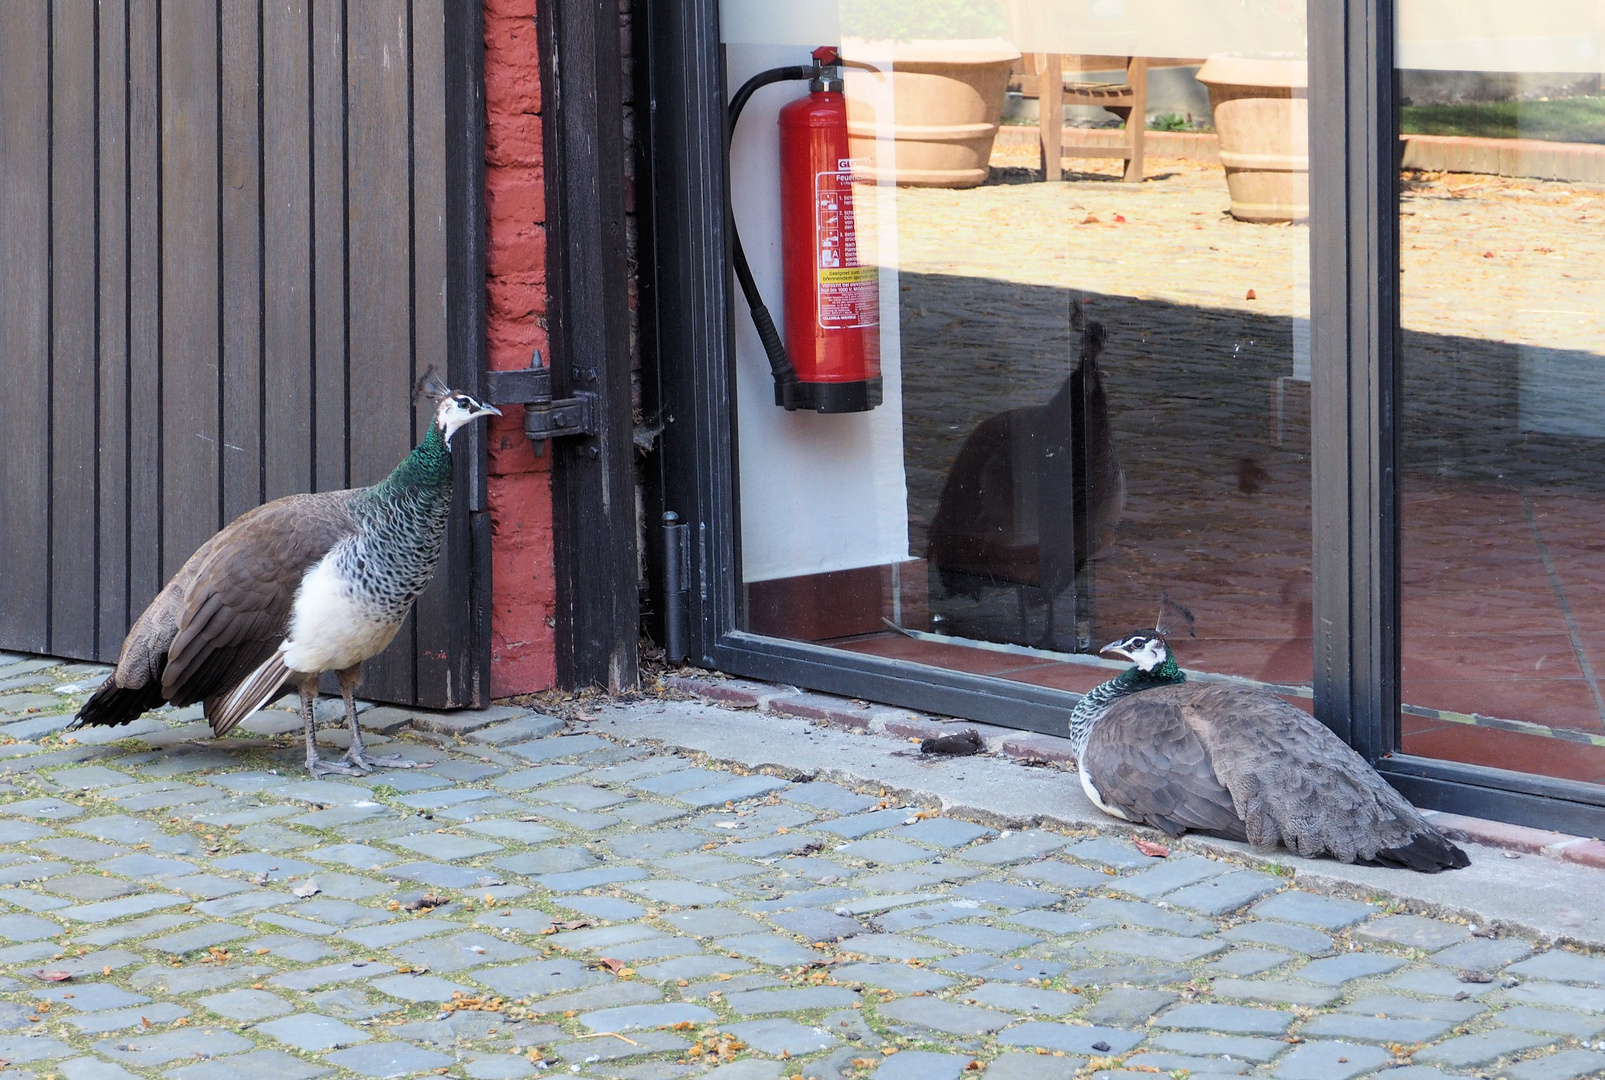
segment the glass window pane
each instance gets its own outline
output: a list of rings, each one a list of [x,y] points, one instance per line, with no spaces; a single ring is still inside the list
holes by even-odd
[[[1564,0],[1518,5],[1482,0],[1399,0],[1403,371],[1403,750],[1423,755],[1573,779],[1605,781],[1605,535],[1605,296],[1600,287],[1605,255],[1605,97],[1601,91],[1605,9],[1595,0]]]
[[[758,88],[734,131],[731,165],[733,209],[756,288],[778,323],[798,378],[777,394],[774,366],[737,290],[737,452],[747,630],[1076,691],[1108,678],[1099,647],[1155,620],[1165,595],[1193,616],[1168,615],[1179,659],[1194,669],[1284,685],[1307,707],[1311,677],[1307,128],[1304,3],[1179,0],[847,0],[783,6],[728,0],[722,6],[729,94],[765,70],[808,63],[815,46],[840,45],[845,63],[839,97],[834,74]]]

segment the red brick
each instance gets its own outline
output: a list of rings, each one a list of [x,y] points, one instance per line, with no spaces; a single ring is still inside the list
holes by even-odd
[[[542,123],[538,115],[520,113],[494,117],[486,130],[486,163],[491,166],[521,166],[532,167],[541,165],[543,160]]]
[[[488,471],[490,475],[512,475],[522,473],[550,471],[550,455],[536,457],[533,445],[523,432],[523,407],[519,405],[503,405],[503,418],[492,418],[493,423],[487,434],[488,456]]]
[[[670,676],[664,681],[672,688],[710,700],[740,706],[757,707],[777,692],[775,687],[766,684],[736,679],[721,679],[709,677],[685,676]]]
[[[903,713],[886,718],[880,727],[886,734],[903,738],[925,739],[964,730],[962,726],[944,724],[931,720]]]
[[[544,169],[538,166],[495,166],[487,168],[486,183],[486,201],[487,217],[493,229],[506,223],[516,227],[531,223],[545,223],[544,186]]]
[[[766,711],[775,714],[822,721],[837,726],[861,729],[867,727],[870,714],[867,706],[854,705],[846,699],[808,692],[798,692],[779,696],[769,701]]]
[[[546,689],[555,684],[554,629],[547,623],[555,604],[555,574],[552,557],[550,484],[547,473],[528,473],[516,476],[493,475],[489,479],[492,537],[492,572],[493,576],[491,693],[494,698]]]
[[[526,323],[533,325],[547,310],[547,295],[544,270],[496,276],[487,282],[489,317],[493,320],[503,320],[509,323]]]
[[[546,350],[545,215],[540,111],[541,96],[535,0],[483,0],[485,46],[487,263],[487,350],[491,369],[525,368],[534,349]],[[491,694],[498,697],[550,688],[555,682],[555,633],[550,621],[555,603],[549,458],[537,459],[522,432],[522,408],[513,406],[489,428],[489,492],[493,581]]]
[[[516,230],[493,230],[487,248],[487,269],[492,276],[502,276],[508,274],[544,268],[546,252],[546,231],[540,224],[530,224]]]
[[[489,336],[488,347],[491,370],[515,370],[528,367],[535,351],[540,351],[543,357],[549,355],[549,343],[545,327],[538,326],[513,326],[500,328]]]
[[[1572,839],[1569,835],[1495,821],[1442,813],[1429,817],[1431,824],[1450,839],[1535,854],[1552,845]]]
[[[1026,733],[1020,732],[1011,734],[1002,740],[1001,750],[1005,755],[1017,760],[1039,760],[1060,763],[1075,761],[1069,739],[1037,733]]]
[[[494,19],[517,17],[532,20],[536,17],[536,0],[484,0],[482,7],[487,25]]]
[[[1562,860],[1592,867],[1605,869],[1605,844],[1595,838],[1563,849],[1559,854]]]

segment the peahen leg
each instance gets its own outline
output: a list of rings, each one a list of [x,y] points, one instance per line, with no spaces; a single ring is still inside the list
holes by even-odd
[[[361,680],[360,664],[338,673],[346,717],[351,731],[351,744],[344,760],[358,770],[370,771],[376,767],[399,768],[415,768],[419,764],[397,755],[378,757],[366,757],[355,705],[354,694]]]
[[[327,774],[360,775],[362,770],[344,763],[331,763],[323,761],[318,755],[315,738],[315,706],[318,680],[316,676],[307,676],[301,682],[300,689],[307,755],[306,765],[309,772],[315,779]]]

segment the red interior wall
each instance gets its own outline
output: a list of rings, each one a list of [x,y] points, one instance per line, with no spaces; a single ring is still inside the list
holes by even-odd
[[[549,354],[546,332],[545,219],[540,87],[534,0],[484,0],[485,78],[487,116],[486,149],[488,364],[493,371],[527,367],[534,349]],[[550,688],[555,682],[554,606],[555,597],[549,457],[536,458],[523,432],[522,407],[510,406],[501,419],[491,417],[489,465],[493,587],[491,692],[494,698]]]

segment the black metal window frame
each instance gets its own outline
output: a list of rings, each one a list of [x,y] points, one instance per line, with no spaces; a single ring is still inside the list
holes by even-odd
[[[1418,805],[1586,835],[1605,835],[1605,787],[1404,754],[1400,748],[1399,244],[1394,0],[1308,0],[1311,186],[1312,453],[1315,713]],[[689,640],[691,662],[725,672],[1057,735],[1077,694],[742,631],[737,468],[733,417],[734,305],[725,217],[725,86],[716,0],[660,0],[636,16],[637,99],[650,103],[639,143],[640,268],[645,411],[664,425],[647,488],[647,521],[670,509],[689,524]],[[655,582],[662,582],[662,546],[649,544]]]

